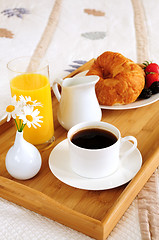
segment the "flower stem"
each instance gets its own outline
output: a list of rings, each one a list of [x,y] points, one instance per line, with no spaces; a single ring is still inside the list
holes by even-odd
[[[21,130],[22,132],[26,124],[24,124],[22,122],[21,128]]]
[[[16,119],[14,119],[17,129],[17,131],[18,129],[19,131],[18,126]]]
[[[21,132],[21,119],[19,119],[19,127],[18,131]]]

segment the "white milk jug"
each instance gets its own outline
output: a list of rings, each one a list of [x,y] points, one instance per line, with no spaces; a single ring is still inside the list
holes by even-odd
[[[68,130],[73,126],[79,123],[89,121],[100,121],[102,116],[102,113],[96,96],[95,89],[95,84],[98,82],[99,78],[98,76],[92,75],[94,76],[77,77],[62,79],[55,80],[53,83],[53,90],[56,97],[59,103],[57,114],[57,117],[59,122],[64,128]],[[61,87],[61,95],[60,93],[58,87],[59,84]]]

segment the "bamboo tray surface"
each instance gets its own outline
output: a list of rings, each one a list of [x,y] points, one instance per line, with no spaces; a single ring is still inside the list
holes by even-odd
[[[64,128],[61,127],[57,120],[56,114],[58,105],[56,98],[53,96],[54,123],[55,127],[55,136],[56,140],[54,146],[46,151],[41,151],[43,162],[40,172],[32,179],[24,181],[14,180],[7,172],[5,166],[5,157],[8,150],[13,144],[16,130],[13,121],[7,123],[3,123],[0,127],[0,160],[0,197],[4,198],[8,200],[59,222],[99,240],[106,239],[109,234],[129,206],[138,193],[155,170],[159,163],[159,151],[158,147],[159,143],[159,123],[158,125],[159,117],[159,101],[150,105],[141,108],[126,110],[120,110],[116,111],[112,110],[102,110],[102,121],[108,122],[113,124],[120,130],[123,137],[127,135],[132,135],[136,137],[138,141],[138,146],[143,158],[143,164],[140,170],[134,178],[127,184],[113,189],[98,191],[90,191],[73,188],[59,181],[51,172],[48,165],[49,154],[57,144],[66,138],[67,132]],[[81,67],[68,76],[69,77],[73,76],[82,71],[89,69],[94,60],[93,59]]]

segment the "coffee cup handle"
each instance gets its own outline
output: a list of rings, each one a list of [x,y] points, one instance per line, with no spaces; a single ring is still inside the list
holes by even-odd
[[[55,80],[54,81],[52,87],[55,95],[58,101],[59,102],[60,102],[61,96],[60,92],[59,91],[58,86],[59,84],[62,88],[62,85],[63,79],[57,79]]]
[[[125,136],[127,137],[121,138],[121,145],[128,141],[132,141],[133,143],[133,144],[129,150],[125,151],[123,155],[121,156],[121,160],[125,159],[125,158],[137,148],[137,139],[135,137],[131,136]]]

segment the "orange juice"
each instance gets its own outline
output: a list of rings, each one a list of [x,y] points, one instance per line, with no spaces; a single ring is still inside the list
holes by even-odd
[[[44,106],[40,107],[42,106],[35,107],[40,111],[39,116],[43,116],[42,120],[43,122],[44,123],[40,123],[41,127],[34,128],[32,125],[29,129],[26,125],[23,131],[24,131],[24,138],[29,142],[36,145],[45,143],[46,142],[50,140],[51,140],[54,135],[53,117],[52,104],[51,96],[50,83],[47,77],[43,75],[34,73],[28,73],[30,74],[25,74],[19,75],[12,79],[10,83],[11,92],[12,96],[16,95],[17,97],[17,101],[20,95],[26,96],[30,96],[32,101],[36,100],[42,104]]]

